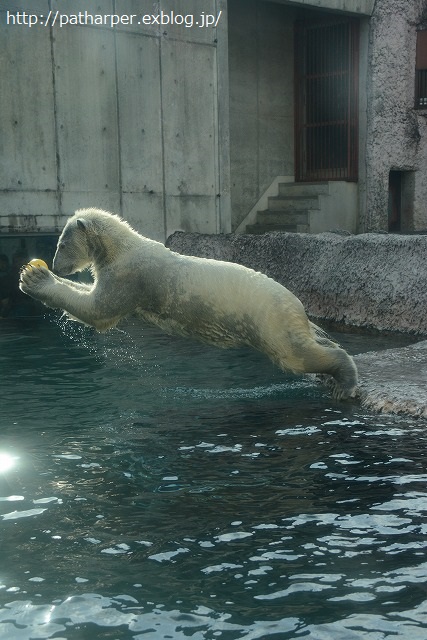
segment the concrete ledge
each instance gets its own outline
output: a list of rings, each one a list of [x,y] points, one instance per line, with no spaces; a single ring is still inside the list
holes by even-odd
[[[168,239],[166,245],[173,250],[182,253],[236,262],[263,272],[285,285],[301,299],[309,315],[317,319],[370,330],[397,331],[422,336],[427,335],[427,236],[400,236],[383,234],[343,235],[328,233],[316,235],[288,233],[273,233],[260,236],[232,235],[212,236],[177,232]],[[365,408],[381,412],[401,414],[427,418],[427,340],[410,346],[356,355],[355,359],[359,372],[359,398]]]

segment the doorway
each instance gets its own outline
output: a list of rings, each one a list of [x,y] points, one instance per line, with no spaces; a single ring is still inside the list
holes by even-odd
[[[359,46],[359,24],[357,20],[345,18],[310,21],[296,21],[295,27],[295,181],[316,181],[338,180],[357,181],[358,149],[358,68]]]
[[[388,188],[388,231],[392,233],[405,233],[413,231],[413,210],[415,175],[414,171],[408,171],[392,170],[389,173]]]

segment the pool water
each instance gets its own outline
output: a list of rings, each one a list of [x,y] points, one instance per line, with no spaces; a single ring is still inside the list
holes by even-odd
[[[0,322],[1,417],[0,450],[0,638],[25,640],[52,638],[72,640],[103,639],[283,640],[300,638],[341,640],[424,639],[427,635],[427,499],[426,422],[419,420],[369,414],[354,403],[334,403],[325,390],[309,378],[286,376],[257,353],[246,350],[217,350],[188,340],[173,338],[134,322],[102,335],[53,315],[34,321]],[[353,335],[346,346],[354,352],[389,343]]]

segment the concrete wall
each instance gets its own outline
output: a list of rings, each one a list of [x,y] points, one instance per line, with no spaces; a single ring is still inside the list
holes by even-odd
[[[229,68],[230,90],[230,149],[231,173],[232,229],[236,228],[277,175],[294,175],[294,166],[293,140],[294,136],[293,107],[293,24],[295,17],[294,9],[274,3],[254,0],[229,0]]]
[[[293,25],[296,17],[319,15],[318,8],[351,12],[362,17],[360,131],[359,231],[386,229],[388,218],[388,178],[390,170],[405,171],[403,183],[405,231],[427,228],[427,112],[413,109],[416,29],[427,26],[427,0],[220,0],[45,0],[0,0],[1,80],[0,231],[58,230],[76,208],[94,204],[120,213],[146,235],[162,240],[176,229],[213,233],[234,231],[277,176],[293,176]],[[50,10],[72,15],[79,11],[127,15],[164,11],[197,16],[222,12],[217,28],[133,24],[114,27],[78,25],[48,27],[6,24],[6,12],[24,11],[46,16]]]
[[[404,230],[426,229],[427,225],[426,209],[427,195],[427,110],[414,110],[416,29],[420,27],[427,27],[427,2],[423,0],[377,0],[370,23],[367,79],[366,186],[361,193],[361,228],[365,230],[388,229],[388,180],[390,170],[408,171],[406,183],[407,201]]]
[[[327,9],[333,11],[340,11],[363,15],[371,15],[376,0],[274,0],[281,4],[285,4],[303,7]]]
[[[0,231],[56,230],[78,207],[98,206],[120,213],[145,235],[162,240],[175,229],[188,229],[211,233],[229,230],[230,206],[229,189],[228,126],[227,8],[225,0],[162,0],[154,3],[141,0],[37,0],[30,3],[17,0],[0,1],[1,75],[0,111],[2,120],[2,153],[0,159]],[[222,11],[217,28],[131,24],[116,27],[72,24],[64,27],[7,23],[7,12],[26,11],[46,17],[50,9],[70,16],[84,10],[93,14],[134,14],[168,12],[199,17],[203,12],[217,16]]]
[[[314,234],[334,230],[348,231],[355,234],[357,230],[358,212],[358,186],[356,182],[330,181],[328,185],[328,195],[319,194],[319,211],[309,211],[309,225],[310,233]]]
[[[344,0],[309,2],[245,0],[229,0],[230,132],[232,230],[243,229],[254,212],[254,208],[278,176],[294,176],[294,21],[300,18],[313,19],[326,14],[316,9],[330,9],[336,12],[348,12],[361,17],[360,92],[360,172],[363,185],[365,177],[366,113],[366,86],[368,43],[368,18],[373,8],[373,1],[351,2]],[[344,183],[339,186],[331,183],[333,191],[339,191],[335,200],[330,197],[324,215],[313,219],[312,233],[334,228],[347,228],[354,232],[358,229],[359,197],[357,185]]]

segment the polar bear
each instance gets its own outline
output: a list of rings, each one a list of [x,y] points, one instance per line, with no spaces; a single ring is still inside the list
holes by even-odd
[[[309,321],[300,300],[282,285],[263,274],[234,263],[177,254],[160,243],[142,236],[116,215],[94,208],[78,210],[68,221],[59,239],[51,271],[42,266],[21,269],[20,287],[23,292],[51,307],[62,309],[72,318],[103,331],[115,326],[121,318],[133,313],[168,332],[191,337],[221,347],[249,346],[263,353],[283,370],[299,374],[306,373],[328,374],[335,379],[333,396],[339,399],[354,395],[357,384],[357,371],[353,359],[338,345],[329,339],[321,329]],[[92,284],[77,283],[62,277],[87,269],[91,269],[94,280]]]

